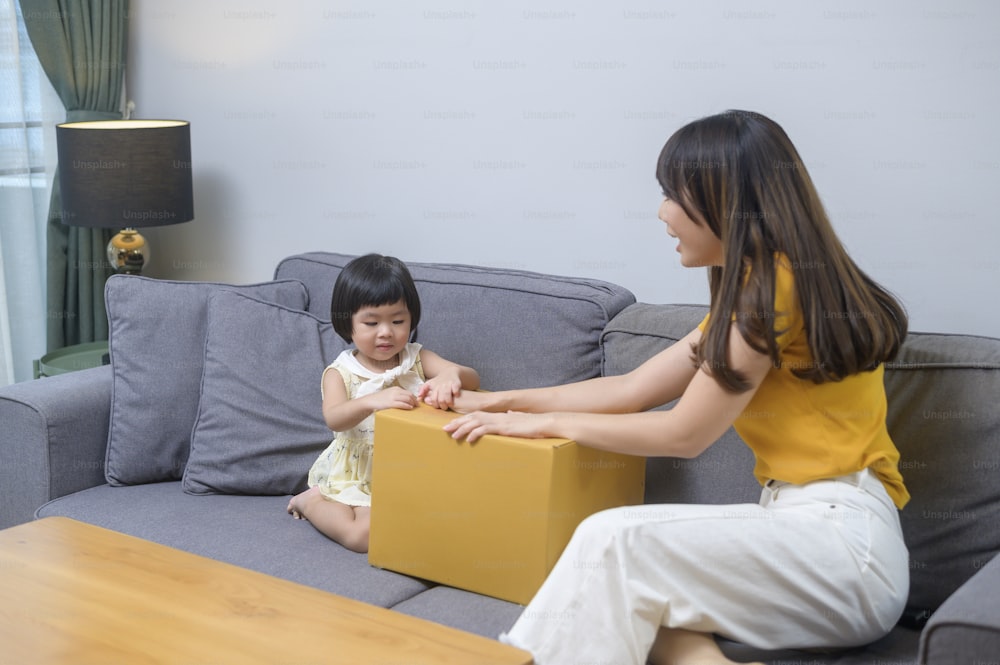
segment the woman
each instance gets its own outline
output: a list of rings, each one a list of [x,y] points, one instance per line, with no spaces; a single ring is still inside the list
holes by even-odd
[[[695,458],[733,425],[754,453],[762,493],[758,505],[671,505],[641,512],[618,509],[600,512],[581,523],[550,576],[503,640],[532,652],[537,663],[730,663],[714,642],[714,633],[760,648],[835,648],[863,644],[885,635],[900,617],[908,591],[908,557],[897,514],[909,497],[898,469],[899,454],[887,431],[882,363],[895,357],[907,333],[907,316],[898,302],[856,266],[837,239],[801,158],[780,125],[755,112],[731,111],[689,123],[669,138],[658,159],[657,176],[665,197],[658,212],[686,267],[708,266],[711,300],[710,314],[682,340],[625,375],[548,388],[487,393],[462,392],[454,406],[465,414],[445,426],[454,438],[473,441],[488,433],[528,437],[567,437],[582,445],[636,455]],[[648,410],[680,398],[670,411]]]

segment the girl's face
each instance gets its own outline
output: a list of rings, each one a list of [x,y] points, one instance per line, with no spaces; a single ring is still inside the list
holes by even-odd
[[[404,348],[410,337],[411,325],[411,317],[405,301],[401,299],[395,303],[377,306],[364,306],[352,316],[352,340],[358,351],[359,360],[370,369],[380,371],[394,367],[398,364],[397,354]]]
[[[724,254],[721,240],[716,236],[705,222],[701,220],[697,222],[689,217],[682,207],[675,201],[665,198],[659,209],[658,217],[666,224],[667,234],[679,241],[676,250],[680,255],[681,264],[686,267],[722,266],[724,262]]]

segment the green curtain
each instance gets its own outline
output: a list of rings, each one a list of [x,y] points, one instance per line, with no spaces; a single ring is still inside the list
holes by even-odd
[[[44,71],[65,105],[68,121],[120,119],[126,57],[129,0],[20,0],[28,35]],[[47,346],[50,351],[64,346],[108,338],[108,325],[104,304],[104,283],[113,271],[104,251],[113,231],[68,226],[61,223],[61,207],[57,172],[51,197],[47,234]]]

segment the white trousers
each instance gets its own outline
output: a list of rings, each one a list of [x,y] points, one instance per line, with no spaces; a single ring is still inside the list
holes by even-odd
[[[909,588],[908,554],[902,537],[897,510],[879,480],[867,471],[799,486],[771,481],[763,490],[759,504],[715,505],[645,505],[619,508],[596,513],[581,523],[547,579],[509,632],[500,636],[500,640],[531,652],[537,665],[642,665],[661,626],[713,633],[763,649],[845,647],[868,643],[888,633],[902,614]]]

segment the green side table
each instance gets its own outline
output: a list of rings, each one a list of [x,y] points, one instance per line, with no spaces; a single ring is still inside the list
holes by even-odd
[[[46,377],[110,364],[108,341],[93,342],[70,346],[55,350],[43,356],[34,362],[35,378]]]

